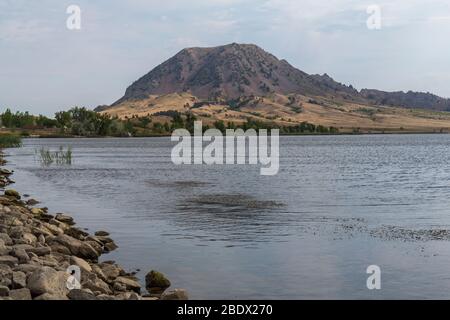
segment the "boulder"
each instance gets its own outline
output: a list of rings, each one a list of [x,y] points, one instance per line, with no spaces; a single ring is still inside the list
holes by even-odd
[[[46,247],[45,246],[41,247],[38,247],[26,249],[25,251],[29,253],[33,253],[38,256],[44,256],[50,254],[52,251],[50,247]]]
[[[98,231],[93,235],[98,236],[106,237],[110,235],[108,232],[104,231]]]
[[[165,277],[165,275],[157,271],[152,270],[145,276],[146,287],[149,292],[155,293],[162,292],[166,289],[171,285],[170,281]]]
[[[16,271],[21,271],[27,274],[31,273],[42,268],[41,267],[40,265],[31,264],[27,263],[28,264],[21,264],[14,268],[13,270]]]
[[[8,287],[6,286],[0,286],[0,297],[4,297],[9,296],[9,291],[10,291]]]
[[[89,273],[93,271],[92,267],[90,266],[88,262],[81,258],[75,256],[71,256],[70,259],[70,264],[78,266],[82,270]]]
[[[33,208],[29,211],[34,215],[39,215],[44,214],[44,211],[42,209],[38,208]]]
[[[50,301],[55,300],[68,300],[67,296],[53,294],[45,293],[44,294],[37,296],[34,300]]]
[[[99,255],[95,249],[90,245],[72,237],[64,234],[56,237],[53,241],[67,247],[71,254],[75,256],[90,260],[97,260]]]
[[[10,297],[14,300],[30,300],[32,299],[31,295],[30,290],[26,288],[21,288],[23,289],[19,289],[11,290],[9,293],[9,297]]]
[[[32,273],[29,277],[27,282],[27,286],[30,290],[33,296],[38,296],[47,293],[54,295],[66,295],[68,291],[66,285],[68,277],[68,274],[62,271],[57,271],[49,267],[42,267]]]
[[[113,286],[113,290],[116,292],[123,292],[127,291],[127,289],[126,285],[120,282],[114,282]]]
[[[20,271],[14,271],[12,274],[12,288],[14,289],[18,289],[25,288],[27,283],[27,278],[25,273]]]
[[[37,241],[37,237],[34,234],[26,232],[27,233],[23,233],[21,238],[28,244],[33,245],[35,245]]]
[[[127,277],[119,276],[120,277],[116,278],[115,282],[121,284],[125,286],[127,290],[131,290],[135,292],[140,293],[141,287],[141,285],[135,280]]]
[[[74,290],[70,290],[67,296],[70,300],[98,300],[94,294],[93,295],[92,291],[83,289],[72,289]]]
[[[7,248],[3,240],[1,238],[0,241],[0,256],[7,255],[9,254],[10,250],[11,249]]]
[[[163,293],[161,296],[161,300],[188,300],[188,295],[186,290],[182,289],[176,289],[174,290],[168,291]]]
[[[102,280],[98,278],[93,278],[95,279],[90,279],[82,283],[82,288],[89,289],[93,291],[95,293],[110,295],[112,294],[112,290],[110,289],[109,285]]]
[[[24,264],[31,260],[29,256],[24,249],[20,248],[14,248],[11,253],[11,255],[17,258],[18,258],[20,264]]]
[[[9,190],[5,190],[5,193],[4,191],[5,196],[13,197],[17,199],[20,199],[21,198],[19,192],[16,192],[18,191],[11,189],[7,189]]]
[[[18,264],[18,259],[15,257],[7,255],[3,256],[0,256],[0,265],[4,264],[12,268],[16,265]]]
[[[100,267],[102,271],[108,280],[113,280],[120,276],[121,272],[121,268],[114,264],[108,264],[104,263],[100,265]]]
[[[74,225],[74,219],[71,217],[62,213],[57,213],[55,217],[55,220],[57,220],[66,224],[70,225]]]
[[[113,242],[109,242],[104,245],[104,248],[106,252],[110,252],[115,250],[119,247]]]
[[[12,240],[7,233],[0,233],[0,239],[3,240],[4,244],[8,246],[13,244],[13,241]]]
[[[141,300],[141,297],[137,294],[134,292],[123,292],[125,293],[121,293],[115,296],[116,300]]]
[[[38,201],[34,199],[30,199],[28,200],[27,200],[26,204],[30,206],[33,206],[39,204],[39,201]]]
[[[65,233],[70,236],[79,240],[83,240],[90,235],[86,232],[78,228],[74,227],[69,227],[71,228],[67,229]]]

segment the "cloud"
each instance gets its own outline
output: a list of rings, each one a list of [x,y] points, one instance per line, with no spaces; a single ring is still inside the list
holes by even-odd
[[[91,0],[44,0],[38,1],[16,0],[0,0],[0,100],[0,107],[4,105],[31,107],[31,111],[51,113],[59,109],[76,104],[90,106],[109,103],[119,98],[130,83],[185,47],[218,45],[233,42],[255,43],[309,73],[328,73],[339,81],[352,84],[356,87],[371,87],[389,90],[422,89],[449,96],[448,77],[450,70],[448,35],[450,31],[450,1],[446,0],[199,0],[186,1],[182,0]],[[65,23],[67,6],[74,3],[82,8],[82,30],[78,32],[67,31]],[[382,30],[371,31],[366,28],[367,5],[378,4],[382,10]],[[25,84],[28,95],[22,95]]]

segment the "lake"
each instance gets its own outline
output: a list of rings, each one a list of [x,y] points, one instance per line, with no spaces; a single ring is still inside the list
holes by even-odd
[[[52,213],[64,212],[73,216],[80,227],[88,228],[90,232],[106,229],[119,246],[118,250],[102,257],[103,260],[114,260],[130,270],[140,269],[137,275],[142,279],[149,270],[154,269],[165,273],[175,287],[187,289],[192,299],[325,299],[450,298],[450,135],[429,135],[298,136],[280,138],[280,171],[276,176],[261,176],[258,165],[173,165],[170,156],[173,143],[170,138],[78,139],[25,139],[21,148],[7,150],[9,168],[16,170],[13,188],[41,201]],[[61,146],[71,146],[73,151],[73,165],[42,165],[35,152],[44,146],[56,151]],[[368,265],[378,265],[381,269],[381,290],[367,290]]]

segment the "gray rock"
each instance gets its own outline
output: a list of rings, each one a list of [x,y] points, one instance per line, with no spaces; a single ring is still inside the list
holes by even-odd
[[[17,258],[12,256],[7,255],[5,256],[0,256],[0,265],[4,264],[12,268],[13,267],[18,264],[18,260]]]
[[[56,237],[53,241],[64,246],[69,250],[72,255],[86,259],[94,260],[98,259],[99,254],[90,245],[72,237],[64,234]]]
[[[95,279],[90,279],[82,283],[82,288],[89,289],[93,291],[95,293],[111,295],[112,294],[112,290],[110,289],[109,285],[102,280],[98,278],[93,278]]]
[[[182,289],[176,289],[174,290],[168,291],[162,294],[161,296],[161,300],[188,300],[188,295],[186,290]]]
[[[98,236],[109,236],[110,234],[108,232],[104,231],[98,231],[93,235]]]
[[[4,245],[9,246],[13,244],[13,242],[9,235],[6,233],[0,233],[0,238],[2,241],[3,239]]]
[[[115,297],[113,296],[108,295],[104,294],[101,294],[97,296],[97,299],[100,300],[115,300]]]
[[[20,271],[14,271],[12,274],[12,288],[15,289],[21,289],[26,287],[27,283],[27,278],[25,273]]]
[[[141,297],[137,294],[134,292],[125,292],[117,295],[114,297],[118,300],[141,300]]]
[[[113,290],[116,292],[123,292],[127,291],[127,289],[126,285],[120,282],[114,282],[113,286]]]
[[[78,289],[74,289],[69,291],[68,295],[67,295],[70,300],[97,300],[96,296],[89,290]]]
[[[31,245],[35,245],[37,241],[37,237],[34,234],[26,232],[24,233],[23,233],[21,238],[27,243]]]
[[[14,271],[21,271],[27,274],[35,271],[40,269],[41,267],[40,265],[30,264],[20,264],[14,268]]]
[[[121,268],[114,264],[108,264],[104,263],[100,265],[100,267],[102,271],[107,278],[109,280],[113,280],[120,276],[121,272]]]
[[[0,286],[0,297],[4,297],[9,296],[9,291],[10,291],[8,287],[6,286]]]
[[[68,300],[67,296],[51,294],[47,293],[42,294],[33,299],[35,300],[40,300],[44,301],[53,300]]]
[[[71,256],[70,259],[70,264],[78,266],[82,271],[89,272],[89,273],[93,271],[92,267],[90,266],[88,262],[81,258],[75,256]]]
[[[16,248],[12,250],[11,255],[17,258],[18,258],[20,264],[24,264],[31,260],[29,256],[24,249],[18,248]]]
[[[104,246],[106,252],[110,252],[115,250],[119,247],[113,242],[108,242],[110,243],[106,243]]]
[[[30,290],[26,288],[21,288],[23,289],[18,289],[12,290],[9,292],[9,296],[14,300],[30,300],[32,299],[31,295]]]
[[[73,218],[67,215],[61,213],[57,213],[55,217],[55,219],[59,221],[69,225],[73,225],[75,224]]]
[[[26,252],[30,252],[36,254],[38,256],[42,256],[50,254],[52,251],[50,247],[34,247],[36,248],[31,248],[26,250]]]
[[[1,238],[0,241],[0,256],[7,255],[9,254],[10,250],[10,249],[6,247],[5,243]]]
[[[30,206],[33,206],[39,204],[39,201],[38,201],[34,199],[30,199],[28,200],[27,200],[26,204]]]
[[[13,197],[14,198],[19,199],[21,198],[20,194],[17,191],[12,189],[7,189],[9,190],[5,190],[4,195],[5,193],[5,196]]]
[[[126,277],[118,276],[120,277],[116,278],[116,282],[125,286],[127,290],[131,290],[140,294],[141,286],[136,280]]]
[[[47,293],[54,295],[67,295],[68,290],[66,286],[68,274],[62,271],[57,271],[49,267],[42,267],[31,274],[28,278],[27,282],[27,286],[30,290],[33,296],[38,296]]]
[[[86,232],[78,228],[74,227],[70,227],[67,231],[66,229],[66,234],[79,240],[83,240],[90,235]]]
[[[157,271],[152,270],[145,276],[146,287],[149,292],[156,293],[161,293],[171,285],[170,281],[167,279],[165,275]]]

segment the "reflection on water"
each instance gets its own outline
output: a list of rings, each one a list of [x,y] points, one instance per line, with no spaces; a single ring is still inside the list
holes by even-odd
[[[158,269],[168,274],[175,286],[188,288],[193,298],[432,298],[450,298],[450,277],[446,275],[450,262],[450,135],[368,135],[364,136],[332,136],[282,137],[280,141],[280,170],[277,176],[260,176],[258,166],[174,166],[170,159],[171,143],[169,138],[95,139],[26,139],[22,148],[8,150],[10,165],[15,171],[16,188],[42,201],[53,212],[62,211],[73,215],[82,227],[108,230],[121,248],[104,258],[115,259],[130,269],[140,269],[140,278],[150,269]],[[56,151],[61,145],[72,150],[72,166],[41,166],[35,159],[34,150],[44,148]],[[382,268],[382,291],[368,291],[365,286],[367,265],[377,264]]]

